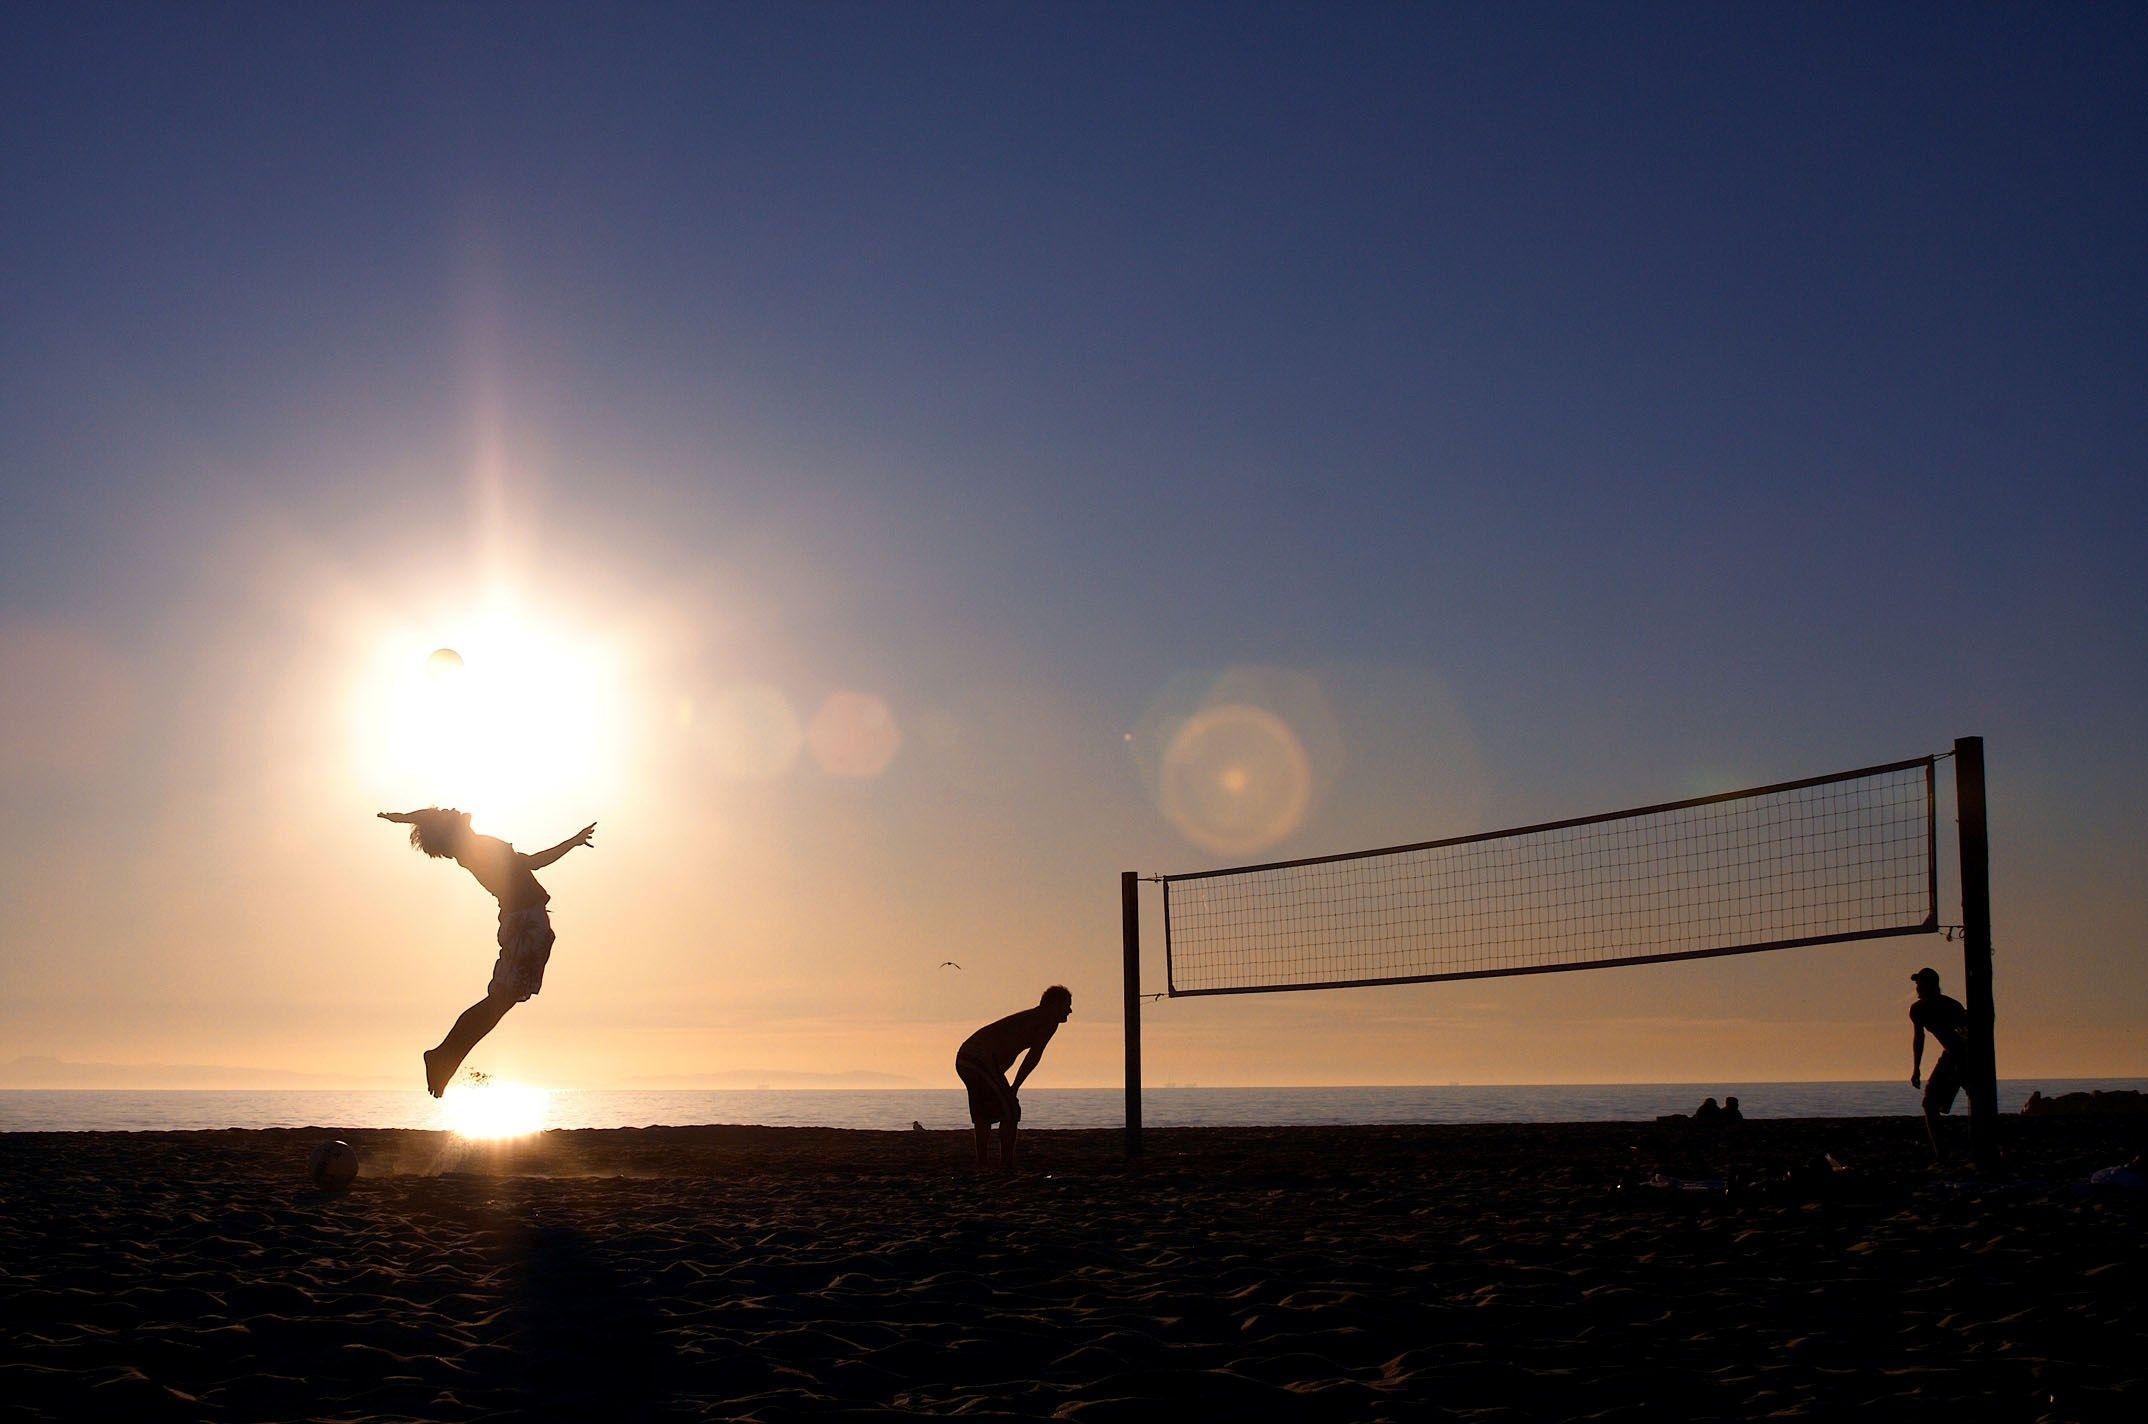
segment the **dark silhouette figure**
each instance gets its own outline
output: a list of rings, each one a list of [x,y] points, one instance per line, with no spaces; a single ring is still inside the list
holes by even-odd
[[[499,902],[498,955],[485,997],[463,1012],[438,1047],[423,1053],[428,1091],[438,1099],[473,1047],[494,1028],[512,1006],[538,994],[555,937],[548,916],[549,897],[532,872],[550,865],[575,847],[593,845],[594,823],[552,848],[533,854],[521,854],[505,841],[472,832],[469,813],[451,808],[427,808],[405,813],[377,813],[381,819],[411,826],[411,845],[435,858],[451,858],[472,874]]]
[[[615,1242],[560,1223],[504,1224],[496,1250],[501,1264],[495,1288],[505,1300],[499,1326],[504,1329],[505,1347],[471,1352],[474,1379],[519,1396],[511,1415],[533,1420],[662,1418],[686,1367],[654,1299],[635,1285],[635,1259]]]
[[[1967,1009],[1958,1001],[1941,993],[1938,971],[1926,966],[1911,976],[1917,995],[1908,1012],[1913,1026],[1913,1069],[1910,1079],[1911,1087],[1923,1087],[1922,1111],[1935,1160],[1945,1160],[1937,1120],[1950,1112],[1957,1095],[1965,1087],[1968,1023]],[[1937,1040],[1941,1051],[1927,1080],[1921,1074],[1927,1032]]]
[[[993,1122],[1001,1124],[1001,1165],[1011,1171],[1016,1165],[1017,1126],[1021,1115],[1017,1091],[1041,1060],[1047,1044],[1071,1013],[1071,992],[1062,985],[1046,988],[1037,1006],[1016,1012],[977,1030],[963,1042],[955,1057],[955,1070],[968,1091],[969,1108],[975,1136],[977,1169],[983,1171],[989,1167],[988,1150]],[[1005,1072],[1025,1050],[1027,1054],[1010,1085]]]
[[[1679,1132],[1704,1134],[1711,1136],[1733,1124],[1744,1121],[1735,1096],[1728,1097],[1721,1104],[1715,1097],[1709,1096],[1690,1114],[1671,1113],[1658,1116],[1654,1121]]]

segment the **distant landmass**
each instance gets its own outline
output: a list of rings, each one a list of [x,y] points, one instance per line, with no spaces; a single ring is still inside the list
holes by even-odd
[[[24,1055],[0,1064],[0,1089],[204,1089],[208,1090],[287,1089],[335,1090],[397,1088],[408,1086],[399,1079],[339,1075],[200,1064],[128,1064],[75,1062],[48,1055]],[[767,1069],[737,1069],[702,1073],[652,1076],[619,1081],[618,1088],[652,1090],[731,1089],[894,1088],[919,1086],[915,1077],[863,1070],[808,1072]]]
[[[0,1088],[97,1089],[255,1089],[265,1088],[344,1089],[396,1086],[385,1078],[368,1078],[216,1065],[77,1063],[50,1056],[25,1055],[0,1065]]]
[[[860,1070],[823,1073],[762,1069],[739,1069],[706,1073],[662,1075],[625,1080],[621,1087],[633,1089],[749,1089],[873,1088],[915,1087],[919,1080],[907,1076]]]

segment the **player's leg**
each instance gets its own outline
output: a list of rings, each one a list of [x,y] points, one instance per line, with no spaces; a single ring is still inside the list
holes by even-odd
[[[1001,1115],[1001,1165],[1004,1170],[1012,1171],[1016,1164],[1018,1122],[1021,1114],[1018,1100],[1012,1088],[1002,1078],[1000,1085],[1002,1096]]]
[[[1946,1155],[1942,1141],[1941,1119],[1949,1114],[1961,1089],[1961,1069],[1951,1054],[1944,1053],[1927,1079],[1922,1103],[1928,1136],[1935,1161],[1944,1161]]]
[[[977,1171],[985,1171],[989,1164],[989,1147],[992,1125],[1000,1116],[1000,1086],[1003,1081],[989,1066],[958,1054],[955,1064],[957,1075],[965,1088],[975,1141]]]
[[[491,1032],[512,1006],[540,992],[546,965],[556,939],[542,906],[504,917],[498,939],[499,950],[485,997],[464,1012],[437,1048],[424,1054],[428,1091],[439,1098],[474,1046]]]
[[[424,1053],[428,1091],[436,1098],[443,1095],[445,1088],[475,1045],[494,1029],[519,998],[504,990],[495,990],[463,1012],[438,1047]]]

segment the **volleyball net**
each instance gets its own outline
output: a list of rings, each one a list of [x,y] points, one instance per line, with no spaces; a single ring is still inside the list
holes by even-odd
[[[1938,927],[1933,756],[1638,809],[1396,847],[1163,877],[1167,983],[1171,996],[1286,991],[1533,974],[1747,953],[1934,930]]]

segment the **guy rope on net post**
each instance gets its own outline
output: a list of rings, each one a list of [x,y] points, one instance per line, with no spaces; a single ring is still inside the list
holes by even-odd
[[[1965,992],[1972,1068],[1968,1086],[1972,1154],[1979,1165],[1988,1169],[1997,1160],[1996,1111],[1995,1011],[1992,983],[1988,852],[1983,745],[1982,737],[1963,737],[1954,742],[1961,885]]]
[[[1127,871],[1121,874],[1121,891],[1125,1032],[1125,1144],[1128,1158],[1139,1158],[1142,1154],[1140,1006],[1140,928],[1137,872]]]

